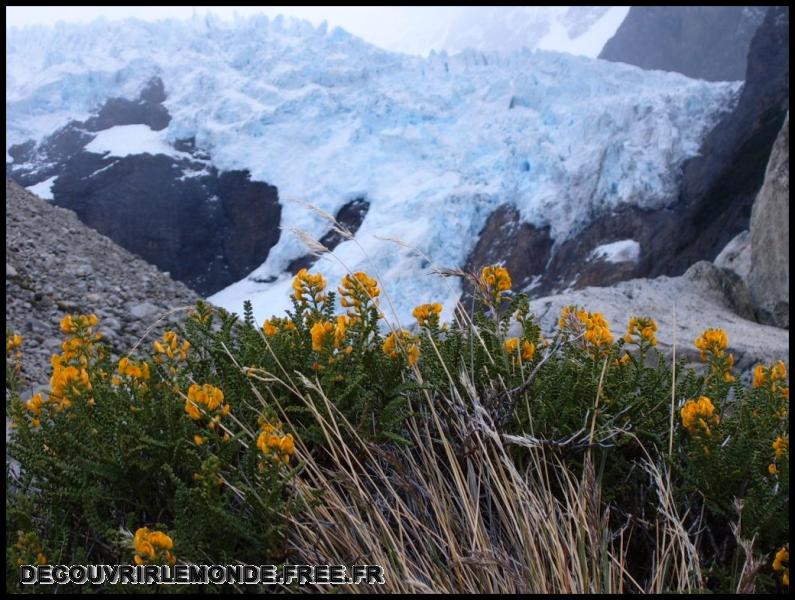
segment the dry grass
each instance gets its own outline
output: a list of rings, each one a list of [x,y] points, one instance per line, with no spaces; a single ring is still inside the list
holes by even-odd
[[[647,452],[641,465],[657,490],[657,513],[649,518],[657,539],[641,581],[627,571],[633,527],[627,518],[621,527],[605,505],[592,459],[593,427],[583,426],[580,438],[554,442],[533,437],[502,435],[467,373],[445,365],[450,386],[447,394],[426,393],[408,424],[410,445],[377,445],[363,441],[318,384],[297,373],[287,373],[280,365],[280,373],[255,373],[251,379],[287,387],[302,400],[323,433],[322,451],[311,451],[298,439],[297,454],[304,466],[293,480],[293,492],[307,503],[305,511],[289,516],[294,562],[313,564],[375,564],[384,567],[384,585],[317,586],[318,591],[361,593],[548,593],[695,592],[704,590],[696,543],[684,525],[684,515],[678,515],[663,454]],[[584,467],[579,475],[560,460],[554,449],[569,442],[584,446]],[[457,311],[456,320],[480,338],[478,330],[465,310]],[[515,406],[524,386],[517,387],[505,402]],[[279,405],[274,395],[266,399],[251,385],[263,405]],[[601,391],[601,383],[592,407],[594,421]],[[436,271],[446,275],[467,276],[464,272]],[[609,435],[633,435],[624,429]],[[320,215],[341,228],[331,215]],[[557,344],[547,352],[560,350]]]
[[[452,384],[448,395],[425,394],[422,406],[411,407],[421,416],[409,419],[410,446],[370,444],[361,439],[317,383],[298,375],[257,373],[255,379],[281,382],[301,396],[323,433],[323,452],[312,453],[299,440],[298,454],[304,466],[293,481],[295,495],[307,501],[307,509],[291,518],[291,545],[298,562],[310,564],[376,564],[384,567],[385,585],[334,586],[335,592],[552,593],[691,592],[703,589],[696,547],[674,506],[669,478],[662,457],[647,454],[642,464],[658,493],[658,512],[652,518],[657,537],[647,574],[638,582],[627,570],[632,525],[610,526],[616,521],[601,500],[601,489],[588,448],[581,475],[561,463],[549,442],[529,436],[501,436],[465,371],[458,375],[468,395],[463,398]],[[585,427],[580,440],[567,440],[587,446],[594,441]],[[522,468],[516,460],[516,446],[522,446]],[[331,591],[331,586],[317,586],[320,591]]]

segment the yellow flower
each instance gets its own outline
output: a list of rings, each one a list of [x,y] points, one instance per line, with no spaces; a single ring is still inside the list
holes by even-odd
[[[532,360],[535,353],[535,345],[527,340],[519,340],[519,338],[507,338],[504,343],[504,348],[507,354],[513,357],[514,363],[517,359],[517,354],[519,354],[519,360],[525,362]],[[519,353],[519,349],[521,346],[521,352]]]
[[[655,321],[648,317],[643,317],[633,316],[630,319],[625,340],[629,343],[637,342],[639,345],[643,340],[651,346],[656,346],[657,342],[655,334],[657,330],[657,325]]]
[[[341,285],[338,289],[343,307],[356,309],[353,313],[360,312],[363,307],[372,302],[381,294],[376,280],[363,272],[357,272],[352,274],[347,274],[342,278]]]
[[[420,350],[418,344],[410,344],[406,351],[407,359],[408,364],[413,366],[417,363],[420,356]]]
[[[312,341],[312,349],[316,352],[321,352],[327,339],[333,332],[335,328],[332,323],[325,321],[320,321],[311,326],[310,333]]]
[[[171,564],[175,563],[175,558],[170,551],[173,547],[173,542],[171,538],[163,532],[157,531],[150,531],[148,528],[144,527],[139,529],[134,533],[133,544],[135,552],[134,561],[136,565],[144,564],[148,561],[152,561],[159,559]]]
[[[203,444],[205,440],[201,435],[196,434],[193,439],[195,444],[198,446]]]
[[[400,356],[401,348],[405,349],[407,360],[410,365],[414,365],[418,361],[420,354],[420,348],[416,341],[406,329],[393,332],[388,335],[382,346],[382,350],[390,359],[395,360]]]
[[[223,404],[224,398],[224,394],[222,390],[210,384],[199,385],[193,384],[189,387],[184,409],[192,420],[199,420],[202,414],[199,408],[200,405],[205,407],[208,413],[214,412],[218,413],[211,420],[210,427],[214,429],[214,425],[222,416],[226,416],[230,410],[230,405]]]
[[[263,325],[262,329],[266,336],[273,336],[278,332],[278,328],[270,321],[266,321]]]
[[[694,342],[696,348],[700,350],[702,360],[707,360],[707,354],[710,353],[718,357],[722,357],[728,345],[728,339],[726,333],[723,329],[706,329]]]
[[[777,467],[775,463],[770,463],[772,464],[769,464],[768,470],[771,475],[776,475],[778,471]]]
[[[88,392],[92,389],[88,373],[85,368],[80,368],[73,366],[62,366],[59,361],[55,361],[56,363],[50,381],[50,396],[59,406],[59,411],[71,405],[67,397],[69,396],[76,397]]]
[[[782,437],[778,436],[774,441],[772,445],[773,449],[774,449],[776,458],[779,458],[783,456],[788,453],[788,437]]]
[[[171,538],[163,532],[158,531],[154,531],[149,534],[149,540],[153,546],[164,549],[169,550],[173,548],[173,542]]]
[[[13,334],[7,338],[6,351],[7,357],[15,349],[21,346],[23,342],[23,338],[18,334]]]
[[[284,434],[281,430],[281,424],[275,426],[265,420],[261,420],[261,430],[256,443],[259,450],[268,457],[278,462],[288,464],[291,456],[295,453],[294,439],[292,434]]]
[[[157,354],[154,359],[157,364],[163,364],[166,360],[174,360],[179,353],[179,360],[183,361],[187,360],[187,354],[191,344],[185,339],[180,346],[176,332],[172,331],[166,331],[161,340],[157,340],[153,342],[153,347]]]
[[[711,435],[710,426],[716,426],[721,422],[719,417],[715,412],[715,408],[710,399],[705,396],[700,396],[698,400],[688,400],[680,410],[683,426],[688,430],[691,435],[696,436],[703,433],[707,436]]]
[[[292,286],[294,291],[293,295],[295,299],[303,305],[306,305],[310,299],[315,303],[321,302],[324,298],[322,293],[326,286],[326,281],[322,274],[310,274],[306,268],[302,268],[296,275],[293,281]]]
[[[423,304],[418,306],[414,309],[412,314],[417,320],[420,327],[426,327],[432,324],[438,324],[441,312],[443,307],[440,303],[434,303],[432,304]]]
[[[786,399],[788,399],[789,391],[787,386],[781,384],[780,382],[786,381],[787,377],[787,370],[783,361],[779,361],[768,369],[761,364],[759,364],[755,367],[753,373],[753,387],[758,388],[767,386],[771,392],[780,394]]]
[[[770,369],[770,378],[773,382],[786,380],[787,376],[787,372],[786,367],[783,361],[779,361]]]
[[[493,265],[483,267],[480,276],[480,284],[485,293],[496,302],[499,303],[502,299],[503,293],[511,289],[512,281],[509,272],[505,267]]]
[[[60,322],[60,328],[62,332],[66,333],[70,333],[74,330],[74,326],[73,319],[71,315],[65,315]]]
[[[569,305],[562,308],[558,323],[560,330],[575,330],[581,323],[577,313],[588,314],[583,311],[579,311],[575,306]]]
[[[36,393],[25,403],[25,407],[32,413],[37,416],[41,416],[41,408],[44,402],[41,393]]]
[[[753,382],[752,384],[754,388],[758,388],[763,386],[766,380],[766,376],[765,369],[764,365],[758,364],[753,371]]]
[[[334,344],[337,348],[341,347],[345,337],[347,325],[348,325],[350,321],[349,317],[343,315],[338,316],[336,321],[336,325],[334,329]]]
[[[561,330],[576,335],[582,335],[586,349],[595,356],[606,354],[613,342],[613,336],[610,330],[608,322],[601,313],[592,313],[573,306],[565,306],[561,311],[559,326]]]
[[[98,324],[98,318],[94,313],[89,315],[65,315],[60,322],[60,328],[63,333],[75,333],[82,329],[90,329]]]
[[[123,375],[135,379],[139,379],[142,381],[147,381],[150,377],[150,371],[148,363],[144,362],[138,363],[131,361],[126,357],[123,357],[118,364],[118,370]]]
[[[189,417],[193,420],[199,420],[201,417],[201,413],[197,405],[189,399],[185,403],[185,410]]]
[[[505,340],[504,344],[504,348],[506,352],[510,355],[516,354],[519,344],[519,338],[510,338]]]
[[[785,546],[779,549],[776,554],[772,566],[775,571],[781,571],[785,567],[785,563],[788,563],[788,547]]]

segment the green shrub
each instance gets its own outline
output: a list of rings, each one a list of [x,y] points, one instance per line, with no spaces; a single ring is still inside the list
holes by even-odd
[[[15,424],[9,454],[21,464],[21,476],[7,485],[7,581],[13,590],[18,564],[45,560],[54,564],[183,561],[197,563],[274,563],[311,554],[310,548],[288,548],[300,516],[324,507],[324,495],[307,494],[303,479],[316,468],[331,474],[329,486],[345,486],[338,444],[361,448],[357,452],[428,454],[439,464],[470,461],[473,433],[463,433],[469,420],[486,419],[506,439],[532,439],[530,446],[514,445],[507,451],[517,472],[561,468],[569,475],[549,482],[548,492],[562,501],[569,493],[568,476],[593,482],[610,532],[627,532],[618,581],[650,582],[661,567],[656,515],[660,506],[660,482],[648,473],[666,473],[666,486],[683,535],[696,548],[699,585],[711,590],[780,589],[788,571],[779,550],[788,547],[788,386],[785,365],[757,366],[750,388],[734,377],[725,332],[708,329],[696,342],[705,364],[704,373],[672,365],[656,349],[656,325],[650,317],[632,317],[626,334],[617,340],[603,316],[572,306],[564,310],[553,339],[545,339],[523,295],[510,295],[510,275],[502,267],[489,267],[471,278],[479,298],[475,312],[443,324],[438,303],[416,307],[414,331],[385,329],[377,282],[362,272],[346,276],[337,292],[327,290],[325,278],[301,270],[293,283],[292,310],[257,327],[248,303],[242,319],[201,302],[177,331],[171,331],[140,354],[112,360],[96,331],[96,316],[66,316],[60,325],[67,336],[60,355],[54,356],[50,392],[23,401],[17,393],[20,338],[7,333],[8,412]],[[148,552],[147,539],[164,540],[169,543]],[[496,500],[488,495],[479,499],[486,513]]]

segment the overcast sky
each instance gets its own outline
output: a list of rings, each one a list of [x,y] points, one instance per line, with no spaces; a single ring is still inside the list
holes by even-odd
[[[309,21],[317,25],[326,20],[331,27],[340,26],[353,34],[386,48],[398,49],[408,30],[426,29],[429,25],[451,20],[463,7],[344,7],[322,6],[318,7],[272,6],[263,7],[241,6],[196,7],[184,6],[162,7],[106,7],[84,6],[74,7],[53,6],[49,7],[6,7],[7,26],[52,25],[59,21],[86,22],[101,17],[116,19],[134,17],[149,20],[172,18],[189,18],[195,13],[201,14],[212,12],[224,18],[233,18],[236,13],[242,16],[264,13],[271,17],[280,14],[295,16]]]
[[[170,18],[189,18],[195,14],[201,15],[211,12],[225,19],[232,19],[235,15],[246,16],[263,13],[271,17],[282,14],[305,19],[318,26],[324,19],[331,28],[338,26],[378,46],[391,50],[425,55],[433,48],[439,50],[459,51],[472,30],[487,29],[485,45],[507,49],[520,42],[533,46],[534,35],[523,19],[524,15],[530,14],[543,19],[553,11],[565,11],[565,7],[495,7],[444,6],[440,7],[338,7],[334,6],[306,7],[277,6],[259,7],[244,6],[208,7],[175,6],[169,7],[99,7],[83,6],[75,7],[53,6],[49,7],[6,7],[7,26],[46,25],[51,26],[59,21],[86,22],[102,17],[109,19],[137,18],[151,20]],[[625,12],[607,24],[607,33],[601,35],[600,43],[610,36],[623,18]],[[563,47],[558,49],[591,55],[598,53],[599,48],[582,51]],[[518,35],[518,41],[508,39],[511,35]],[[491,22],[491,29],[485,27],[487,21]]]

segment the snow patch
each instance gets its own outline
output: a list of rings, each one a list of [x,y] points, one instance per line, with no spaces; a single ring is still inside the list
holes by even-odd
[[[27,187],[26,189],[44,200],[53,200],[54,198],[52,190],[52,186],[57,178],[57,176],[53,176],[35,185]]]
[[[627,239],[601,245],[595,248],[589,256],[589,260],[600,259],[611,263],[632,262],[637,262],[640,254],[640,246],[638,242],[631,239]]]
[[[115,126],[97,133],[96,137],[84,147],[87,152],[117,157],[140,154],[149,154],[153,155],[162,154],[174,157],[189,157],[188,154],[176,150],[167,142],[167,130],[155,131],[146,125],[137,124],[133,125]]]
[[[555,20],[550,23],[550,31],[536,44],[539,49],[558,51],[595,58],[602,50],[607,40],[613,36],[629,12],[629,6],[614,6],[608,8],[606,12],[587,28],[585,32],[577,36],[572,36],[570,27],[566,27],[563,21]]]

